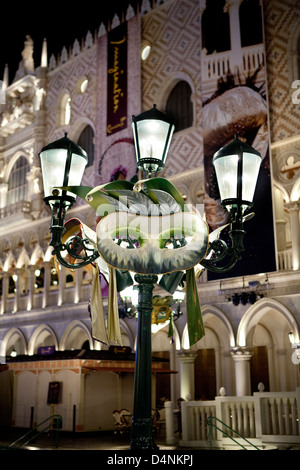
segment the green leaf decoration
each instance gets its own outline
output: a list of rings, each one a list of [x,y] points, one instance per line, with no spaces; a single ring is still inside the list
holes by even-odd
[[[160,214],[165,215],[174,212],[178,212],[186,207],[184,201],[179,191],[167,180],[161,177],[137,182],[136,184],[125,180],[119,180],[104,184],[93,188],[86,186],[69,186],[60,188],[72,193],[86,201],[97,213],[100,217],[115,211],[128,210],[135,213],[156,215]],[[126,197],[127,205],[123,204]]]
[[[185,208],[185,202],[181,194],[171,182],[164,178],[160,177],[155,177],[157,178],[152,178],[147,180],[139,181],[135,184],[135,190],[143,189],[147,190],[149,197],[158,203],[158,199],[157,196],[153,190],[161,190],[171,195],[180,206],[183,211]]]
[[[176,272],[164,274],[161,278],[159,282],[160,287],[161,287],[165,290],[171,294],[173,294],[182,279],[184,275],[184,271],[178,271]]]
[[[199,300],[197,288],[196,283],[194,267],[186,271],[186,302],[187,316],[188,330],[190,346],[191,346],[201,339],[205,334]]]
[[[115,270],[116,274],[117,292],[121,292],[123,290],[127,287],[133,285],[133,280],[129,272],[130,271],[119,270],[117,269]]]
[[[159,215],[159,207],[143,192],[138,192],[127,190],[118,190],[119,198],[119,202],[128,204],[128,208],[130,212],[134,213],[138,213],[141,215]],[[111,194],[110,190],[108,194]]]
[[[159,203],[159,210],[162,215],[169,214],[173,212],[179,212],[182,210],[180,204],[178,204],[172,195],[164,191],[155,189],[151,189],[149,192],[149,196],[152,198],[153,202],[157,202],[158,205]],[[156,197],[156,201],[154,201],[154,196]]]
[[[65,191],[71,192],[77,196],[85,200],[86,195],[93,189],[92,187],[84,186],[68,186],[64,187],[60,187],[57,189],[67,190]]]
[[[173,314],[171,313],[169,320],[169,327],[168,334],[168,338],[172,338],[173,341],[174,328],[173,330]]]

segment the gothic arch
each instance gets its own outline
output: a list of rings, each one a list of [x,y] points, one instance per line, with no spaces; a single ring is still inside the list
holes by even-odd
[[[16,262],[11,252],[12,251],[10,251],[7,256],[5,260],[3,265],[3,269],[4,271],[8,271],[16,265]]]
[[[4,180],[5,183],[8,183],[10,174],[15,164],[20,157],[23,157],[27,159],[29,165],[30,167],[30,163],[27,152],[24,150],[18,150],[10,159],[6,167],[3,180]]]
[[[161,88],[159,88],[159,93],[156,100],[157,102],[157,107],[162,110],[165,110],[168,98],[173,88],[181,81],[187,82],[191,89],[191,97],[193,109],[193,126],[196,122],[196,116],[195,111],[196,113],[195,92],[195,85],[191,77],[187,74],[183,72],[178,72],[168,79],[170,80],[166,80]]]
[[[299,177],[294,184],[291,193],[291,201],[298,201],[298,200],[300,197],[300,177]]]
[[[29,265],[30,261],[28,254],[26,252],[25,248],[23,247],[17,261],[16,266],[18,268],[26,267]]]
[[[53,253],[53,247],[49,245],[45,253],[44,259],[45,263],[47,261],[51,261],[53,258],[52,251]]]
[[[290,83],[299,78],[299,52],[300,30],[300,26],[299,22],[296,17],[293,23],[290,28],[290,35],[288,40],[287,49],[288,69],[289,79]]]
[[[37,264],[39,260],[44,260],[44,256],[45,256],[43,251],[39,244],[37,244],[34,249],[30,259],[30,264],[34,266],[35,265]]]
[[[235,347],[235,337],[234,332],[232,326],[230,322],[222,310],[212,305],[205,305],[201,307],[203,318],[204,328],[209,315],[218,319],[221,325],[227,333],[227,338],[221,337],[219,334],[219,337],[222,342],[224,347],[226,347],[226,343],[228,340],[228,347]],[[183,331],[182,340],[182,348],[187,350],[188,346],[188,326],[187,323]],[[218,329],[210,325],[210,329],[215,331]]]
[[[247,311],[241,320],[238,328],[237,337],[237,345],[242,346],[247,346],[247,337],[253,328],[266,313],[270,312],[270,310],[274,310],[278,313],[281,314],[286,321],[290,331],[294,332],[295,341],[298,342],[299,340],[299,331],[298,326],[292,314],[288,309],[288,308],[278,301],[274,299],[270,298],[265,298],[260,300],[251,306]]]
[[[90,349],[93,349],[93,340],[90,331],[90,329],[81,321],[74,320],[65,330],[62,336],[60,343],[59,350],[63,351],[67,349],[68,349],[67,344],[71,334],[77,329],[82,330],[87,337],[87,339],[89,342]]]
[[[67,117],[66,112],[67,104],[70,108],[70,115],[72,112],[72,100],[70,91],[66,89],[62,90],[58,98],[57,103],[57,125],[58,127],[67,126],[70,124],[70,116]]]
[[[84,130],[86,126],[90,126],[92,129],[95,136],[95,126],[93,122],[93,121],[86,117],[80,117],[79,119],[78,117],[70,130],[68,134],[69,138],[75,142],[78,138],[83,130]]]
[[[273,181],[273,186],[281,193],[283,198],[284,198],[285,202],[289,202],[290,200],[290,196],[286,188],[280,183],[276,181]]]
[[[53,338],[53,346],[54,344],[56,350],[58,350],[58,342],[56,334],[52,328],[49,325],[43,324],[39,326],[38,326],[33,333],[30,339],[28,347],[28,352],[29,356],[34,354],[36,344],[39,337],[41,333],[46,332]]]
[[[152,351],[168,350],[168,351],[172,349],[172,345],[171,344],[170,339],[168,336],[169,327],[169,323],[167,323],[164,327],[155,332],[152,331]],[[175,346],[176,350],[180,350],[180,340],[176,324],[174,324],[173,327],[173,337],[175,342]]]
[[[24,334],[20,329],[16,328],[13,328],[7,332],[2,341],[0,341],[0,357],[4,357],[8,354],[8,350],[10,346],[10,342],[15,335],[19,340],[20,340],[22,348],[22,352],[18,352],[23,354],[27,354],[27,341]]]

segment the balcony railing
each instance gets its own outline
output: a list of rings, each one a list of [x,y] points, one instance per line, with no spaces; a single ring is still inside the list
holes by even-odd
[[[264,46],[262,44],[243,48],[241,49],[241,55],[238,59],[233,51],[228,51],[202,56],[202,78],[204,81],[215,80],[225,75],[230,71],[234,73],[238,64],[240,71],[246,75],[246,76],[255,72],[260,66],[264,65],[265,60],[264,55]]]
[[[292,249],[287,249],[289,250],[279,251],[278,254],[278,268],[281,272],[283,270],[285,271],[289,270],[293,270],[293,258]]]
[[[256,392],[252,396],[240,397],[232,396],[228,397],[224,396],[217,397],[210,401],[189,401],[181,403],[182,415],[182,437],[180,442],[181,446],[204,448],[210,447],[209,439],[212,439],[214,448],[227,448],[237,446],[239,442],[235,443],[230,438],[228,427],[232,429],[232,437],[238,441],[235,436],[236,433],[262,449],[272,445],[284,445],[288,447],[300,446],[300,387],[294,392]],[[166,440],[174,443],[174,426],[172,422],[172,415],[166,413]],[[208,421],[212,417],[225,424],[223,435],[221,423],[219,429],[209,429]]]
[[[16,202],[18,203],[11,204],[3,208],[0,208],[0,218],[3,218],[18,214],[26,215],[26,214],[30,215],[31,211],[31,203],[28,201],[21,200],[23,201]]]

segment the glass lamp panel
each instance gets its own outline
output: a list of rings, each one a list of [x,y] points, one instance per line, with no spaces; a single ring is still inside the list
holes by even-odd
[[[68,151],[67,149],[56,149],[43,150],[40,155],[45,197],[52,196],[52,192],[54,188],[61,187],[64,185],[64,181],[65,169]],[[68,182],[67,185],[80,185],[84,170],[87,162],[86,159],[79,155],[73,153],[72,156]],[[74,197],[74,193],[66,193],[71,196]]]
[[[221,200],[229,199],[233,199],[237,198],[237,178],[238,170],[237,172],[238,162],[238,155],[227,155],[223,157],[216,158],[213,163],[215,168],[220,194]]]
[[[256,185],[260,167],[261,161],[261,157],[256,154],[244,152],[243,155],[243,178],[242,195],[242,199],[246,201],[252,202],[253,200]]]
[[[72,157],[71,166],[69,174],[69,178],[68,185],[71,186],[76,186],[81,184],[81,182],[87,161],[86,159],[81,156],[74,153],[73,152]],[[73,192],[72,195],[74,196]]]
[[[159,160],[164,161],[167,151],[164,153],[166,141],[170,125],[168,122],[158,120],[154,119],[145,119],[137,122],[138,141],[140,152],[140,159],[149,158],[154,158]]]
[[[43,178],[44,191],[45,197],[51,196],[54,188],[63,186],[65,167],[67,156],[67,149],[52,149],[41,152],[40,156],[41,162],[41,166]]]

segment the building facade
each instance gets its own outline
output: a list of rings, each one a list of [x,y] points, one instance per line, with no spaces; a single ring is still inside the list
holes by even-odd
[[[204,271],[197,283],[206,335],[195,346],[189,347],[184,300],[180,306],[183,315],[175,322],[172,342],[168,336],[168,324],[152,330],[152,354],[167,360],[168,368],[178,374],[153,373],[153,408],[170,399],[176,407],[178,399],[214,399],[222,386],[228,395],[250,395],[262,382],[266,391],[289,391],[299,387],[299,359],[290,345],[289,332],[294,334],[294,346],[300,343],[300,229],[299,225],[300,193],[300,48],[299,5],[291,1],[283,3],[276,0],[253,1],[250,10],[248,1],[219,2],[196,0],[167,0],[153,2],[143,1],[138,9],[129,6],[122,19],[115,16],[108,25],[100,24],[97,32],[88,32],[82,45],[76,40],[69,53],[64,46],[59,57],[47,57],[47,46],[45,41],[40,65],[35,67],[32,61],[32,40],[27,36],[19,69],[12,83],[8,83],[4,73],[5,103],[1,104],[0,147],[0,354],[6,363],[0,375],[3,393],[2,401],[9,411],[3,424],[27,427],[33,408],[35,421],[39,422],[50,413],[47,396],[49,382],[63,382],[62,398],[55,410],[63,415],[65,429],[71,429],[76,405],[76,430],[109,429],[113,427],[112,413],[117,407],[132,410],[133,371],[111,361],[107,370],[77,357],[37,357],[43,348],[54,347],[54,351],[107,351],[109,347],[93,340],[88,306],[92,288],[92,267],[71,271],[55,263],[49,243],[50,212],[43,202],[43,187],[39,155],[42,147],[68,133],[69,138],[83,147],[90,156],[81,185],[96,186],[121,176],[128,180],[136,175],[136,163],[130,117],[155,105],[175,118],[176,126],[166,166],[161,174],[176,186],[190,206],[201,211],[208,222],[212,213],[223,222],[223,217],[211,197],[206,163],[211,155],[239,130],[240,121],[232,120],[219,127],[213,125],[225,112],[220,103],[226,93],[239,93],[239,112],[251,139],[251,144],[266,156],[267,179],[259,184],[271,187],[271,198],[260,200],[260,208],[251,222],[257,255],[253,266],[244,259],[242,272],[214,279]],[[123,345],[135,351],[137,318],[120,317]],[[77,217],[92,229],[96,227],[96,213],[79,199],[67,216]],[[249,14],[257,27],[247,30]],[[103,287],[103,308],[107,310],[107,298]],[[249,94],[248,101],[241,101],[245,89]],[[166,295],[158,286],[157,293]]]

